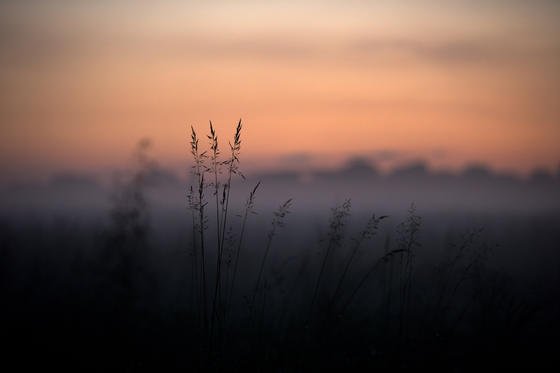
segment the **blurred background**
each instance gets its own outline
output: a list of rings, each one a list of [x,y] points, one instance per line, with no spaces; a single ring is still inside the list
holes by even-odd
[[[106,187],[118,172],[131,167],[131,154],[138,140],[147,137],[152,141],[152,155],[169,181],[174,179],[181,199],[189,171],[189,133],[191,124],[204,136],[212,120],[225,147],[239,118],[244,120],[242,164],[245,173],[266,181],[317,181],[317,174],[330,173],[330,180],[345,180],[347,171],[354,175],[351,186],[335,193],[328,187],[322,194],[330,204],[356,192],[357,183],[371,187],[370,176],[397,174],[393,180],[404,188],[396,198],[429,205],[470,206],[476,200],[501,206],[528,205],[544,208],[560,204],[556,190],[560,179],[560,114],[558,102],[560,95],[560,5],[555,1],[404,1],[285,1],[277,2],[235,1],[41,1],[0,1],[0,169],[3,205],[54,202],[58,205],[91,201],[99,184]],[[63,201],[48,193],[66,188],[76,191],[72,200],[65,191]],[[377,198],[395,189],[377,182]],[[543,183],[553,185],[542,194]],[[477,185],[475,194],[468,181]]]
[[[189,125],[194,125],[206,131],[208,120],[212,120],[222,137],[230,136],[239,117],[246,122],[243,156],[247,168],[304,168],[338,165],[351,155],[384,162],[383,167],[417,158],[427,161],[432,168],[458,170],[472,162],[481,162],[495,170],[527,175],[536,167],[550,173],[558,173],[560,128],[559,123],[560,4],[555,1],[437,1],[425,0],[401,2],[385,1],[165,1],[23,1],[0,1],[0,79],[1,171],[3,180],[34,180],[61,171],[101,173],[126,165],[131,149],[140,138],[148,135],[155,142],[154,156],[177,173],[184,169]]]

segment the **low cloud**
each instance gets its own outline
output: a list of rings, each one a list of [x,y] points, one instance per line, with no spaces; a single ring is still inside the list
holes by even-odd
[[[4,65],[25,65],[64,64],[77,59],[80,61],[104,56],[157,58],[173,60],[189,60],[242,59],[254,61],[277,61],[298,63],[303,60],[339,61],[346,59],[369,65],[372,59],[396,58],[405,63],[419,61],[442,64],[511,64],[529,59],[538,60],[560,57],[560,47],[555,45],[544,45],[538,48],[494,39],[476,39],[422,40],[414,38],[371,37],[359,36],[343,41],[331,41],[328,37],[319,35],[298,38],[294,35],[270,34],[259,35],[215,36],[196,34],[148,36],[144,34],[123,33],[116,30],[67,30],[63,27],[55,28],[43,25],[8,24],[0,25],[0,63]]]
[[[391,162],[396,161],[404,157],[405,156],[401,151],[390,149],[380,149],[382,150],[377,150],[372,153],[370,158],[374,161],[377,162]]]
[[[281,162],[287,165],[298,165],[307,164],[313,160],[313,155],[309,154],[310,153],[298,152],[300,153],[295,153],[284,155],[280,158]]]

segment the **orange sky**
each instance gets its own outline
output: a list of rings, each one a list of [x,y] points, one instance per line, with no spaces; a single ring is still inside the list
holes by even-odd
[[[360,154],[369,155],[388,150],[409,158],[428,158],[435,166],[455,168],[472,161],[482,161],[496,168],[524,172],[539,165],[553,170],[560,161],[560,3],[546,0],[528,1],[313,1],[26,1],[0,1],[0,170],[5,177],[62,170],[91,170],[123,166],[137,140],[146,135],[155,141],[155,154],[163,164],[178,165],[187,160],[187,123],[204,130],[211,118],[222,135],[231,133],[239,116],[245,123],[243,155],[250,165],[276,163],[294,154],[303,154],[315,163]]]

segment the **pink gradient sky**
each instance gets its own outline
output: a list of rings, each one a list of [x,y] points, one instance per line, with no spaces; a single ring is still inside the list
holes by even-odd
[[[154,139],[156,156],[163,164],[178,165],[187,160],[188,126],[192,124],[204,132],[211,118],[222,136],[231,133],[239,116],[245,123],[243,155],[249,166],[277,165],[292,154],[307,154],[314,164],[329,164],[349,156],[390,150],[411,158],[429,158],[435,167],[457,168],[476,160],[496,168],[523,173],[535,167],[556,168],[560,160],[560,3],[552,1],[352,1],[32,1],[0,1],[0,173],[7,178],[46,173],[61,169],[92,170],[123,166],[129,160],[131,149],[141,136]]]

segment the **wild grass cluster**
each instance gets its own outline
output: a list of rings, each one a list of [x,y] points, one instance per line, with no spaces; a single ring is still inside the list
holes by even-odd
[[[7,337],[12,341],[9,354],[16,360],[33,353],[41,365],[97,371],[185,370],[190,371],[245,371],[404,370],[469,371],[480,367],[535,366],[552,356],[550,339],[558,329],[557,272],[541,277],[537,291],[522,278],[501,270],[489,260],[500,246],[491,242],[484,228],[469,229],[462,233],[447,234],[444,244],[430,229],[413,203],[400,223],[383,212],[357,213],[350,198],[331,208],[326,223],[297,212],[298,201],[279,195],[277,210],[264,213],[258,209],[259,193],[267,185],[247,183],[241,169],[243,124],[239,121],[229,142],[221,140],[210,121],[207,135],[200,136],[193,126],[189,130],[190,184],[185,187],[184,223],[180,232],[167,232],[165,237],[157,236],[147,194],[150,173],[157,163],[148,155],[149,141],[140,143],[136,155],[137,168],[116,183],[109,223],[89,231],[60,221],[51,228],[2,222],[2,318]],[[247,193],[242,201],[234,201],[234,183]],[[559,235],[554,222],[548,222],[549,239]],[[434,250],[431,246],[443,246],[443,251]]]
[[[200,368],[248,367],[270,370],[289,362],[285,369],[313,369],[323,365],[343,367],[353,362],[351,356],[369,349],[370,357],[377,361],[391,361],[387,367],[401,368],[412,356],[419,343],[444,341],[460,331],[472,333],[465,319],[476,309],[482,290],[477,288],[491,275],[485,271],[485,257],[491,249],[487,243],[477,241],[483,229],[468,231],[449,251],[450,258],[445,258],[433,268],[434,275],[422,273],[424,283],[419,283],[420,273],[416,273],[416,257],[423,254],[419,237],[422,221],[413,203],[409,208],[407,218],[396,227],[394,244],[389,233],[382,244],[373,241],[388,216],[371,214],[360,231],[350,236],[348,226],[353,211],[350,198],[332,209],[326,232],[315,248],[317,255],[314,259],[299,252],[294,262],[282,263],[275,268],[269,261],[270,250],[291,251],[281,239],[275,244],[274,239],[288,222],[294,202],[289,198],[273,213],[263,246],[247,254],[244,246],[247,220],[255,214],[255,204],[260,182],[249,188],[240,226],[231,222],[230,193],[233,177],[245,178],[239,169],[240,160],[242,123],[240,119],[223,158],[218,137],[210,121],[207,150],[201,150],[199,136],[191,127],[191,143],[193,185],[189,187],[188,200],[192,218],[193,239],[190,248],[192,263],[191,299],[196,307],[192,309],[200,340],[197,362]],[[508,316],[520,323],[529,321],[535,309],[522,303],[507,310]],[[246,283],[242,288],[237,282],[241,254],[253,256],[246,260],[257,263],[243,273]],[[357,367],[366,362],[356,358]],[[360,341],[369,333],[368,342]],[[367,326],[366,332],[357,325]]]

